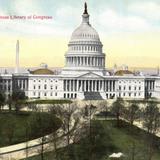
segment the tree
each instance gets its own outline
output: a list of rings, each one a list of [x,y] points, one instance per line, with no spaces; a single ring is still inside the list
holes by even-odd
[[[6,123],[5,127],[3,129],[3,134],[5,134],[5,135],[8,139],[9,144],[13,143],[12,142],[12,140],[14,136],[15,128],[16,124],[15,119],[13,115],[8,115],[8,118],[5,123]]]
[[[41,137],[39,138],[40,148],[39,146],[38,151],[41,157],[41,160],[44,160],[44,153],[45,149],[44,146],[46,139],[45,135],[48,129],[48,125],[49,125],[46,120],[46,118],[48,118],[45,114],[45,113],[43,114],[42,112],[38,111],[39,112],[32,113],[32,115],[30,119],[31,128],[30,132],[31,130],[31,135],[34,137]]]
[[[153,155],[154,143],[154,135],[158,132],[160,125],[160,113],[159,109],[157,105],[157,103],[156,103],[152,101],[153,102],[149,102],[144,111],[144,121],[143,125],[147,130],[149,137],[148,143],[149,141],[148,148],[148,160],[151,160]]]
[[[28,158],[29,150],[29,141],[31,137],[30,134],[31,133],[30,129],[31,129],[30,125],[29,120],[27,120],[24,125],[25,125],[25,137],[26,149],[25,150],[26,154],[26,158]]]
[[[25,92],[23,91],[14,91],[12,94],[12,103],[14,104],[16,112],[18,112],[22,106],[22,104],[20,102],[27,99],[26,95],[25,97]]]
[[[105,118],[107,118],[109,107],[109,106],[107,102],[108,101],[100,101],[97,107],[101,112],[100,111],[101,115],[105,116]]]
[[[93,122],[92,124],[92,120],[95,114],[98,110],[101,110],[100,107],[104,109],[104,105],[99,105],[99,107],[94,106],[91,102],[89,104],[85,106],[84,111],[84,119],[86,119],[88,124],[90,125],[88,126],[84,126],[88,128],[85,128],[86,131],[85,136],[88,136],[89,142],[89,148],[88,146],[90,158],[89,159],[93,160],[94,158],[94,146],[95,148],[94,140],[93,140],[95,137],[94,133],[94,129],[95,127]]]
[[[4,94],[2,93],[0,93],[0,110],[1,112],[5,103],[5,101],[6,99]]]
[[[133,125],[134,121],[138,118],[138,114],[140,111],[139,107],[134,101],[133,103],[131,102],[127,108],[125,110],[125,116],[128,121],[129,121],[130,125]]]
[[[66,135],[67,139],[67,145],[69,145],[71,140],[72,140],[74,135],[74,131],[76,130],[76,127],[79,121],[79,116],[77,116],[78,110],[77,104],[75,103],[71,104],[58,105],[53,107],[54,109],[54,111],[59,118],[61,119],[62,123],[61,127],[63,131],[63,134]]]
[[[50,116],[49,117],[50,121],[49,119],[50,123],[50,125],[52,129],[50,137],[51,145],[53,145],[54,151],[54,158],[57,160],[58,158],[58,145],[57,147],[59,140],[60,140],[59,135],[60,134],[58,130],[56,130],[55,125],[56,127],[58,123],[60,127],[61,126],[61,122],[62,123],[60,119],[56,118],[55,120],[55,116],[56,116],[54,111],[51,109],[49,111]]]
[[[30,109],[32,111],[37,112],[38,110],[37,104],[36,103],[28,102],[26,103],[29,110]]]
[[[7,102],[6,102],[8,105],[9,110],[11,113],[12,107],[12,97],[9,93],[7,100]]]
[[[56,131],[60,126],[61,122],[55,115],[50,113],[46,113],[41,110],[37,110],[37,112],[33,112],[29,121],[30,121],[30,133],[32,136],[33,137],[38,138],[36,137],[40,137],[39,140],[40,146],[39,144],[38,151],[41,157],[41,160],[44,160],[44,152],[48,149],[45,145],[48,140],[49,140],[48,136],[45,135],[50,134]]]
[[[113,103],[111,108],[111,112],[114,114],[115,114],[117,121],[117,126],[120,127],[120,118],[123,114],[124,106],[124,102],[122,98],[116,98],[118,99],[114,102]]]
[[[89,132],[90,136],[92,133],[91,132],[92,126],[91,121],[93,117],[97,110],[97,107],[91,104],[90,105],[86,105],[85,108],[85,116],[89,118]]]

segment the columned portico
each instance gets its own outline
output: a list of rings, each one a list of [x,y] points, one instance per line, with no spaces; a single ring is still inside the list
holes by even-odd
[[[73,92],[80,91],[80,87],[82,92],[115,92],[115,80],[97,80],[89,79],[91,80],[81,79],[68,79],[67,81],[67,79],[63,81],[64,83],[63,82],[64,87],[64,91],[69,92]]]

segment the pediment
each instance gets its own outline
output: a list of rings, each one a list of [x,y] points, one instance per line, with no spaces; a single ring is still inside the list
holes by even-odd
[[[87,72],[89,73],[86,73],[82,75],[81,75],[77,78],[103,78],[103,76],[97,74],[92,72]]]

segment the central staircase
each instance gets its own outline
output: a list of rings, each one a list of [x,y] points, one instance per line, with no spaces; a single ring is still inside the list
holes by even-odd
[[[99,92],[84,92],[84,99],[87,100],[103,100],[103,99]]]

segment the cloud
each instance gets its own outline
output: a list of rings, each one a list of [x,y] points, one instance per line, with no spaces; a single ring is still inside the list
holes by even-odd
[[[2,16],[7,15],[7,12],[4,8],[0,7],[0,15]]]
[[[71,21],[72,17],[71,15],[72,11],[71,8],[66,8],[66,11],[61,9],[58,13],[57,16],[57,18],[53,17],[53,19],[49,20],[0,20],[1,21],[0,28],[0,32],[3,33],[12,33],[18,35],[23,35],[27,34],[32,35],[48,35],[46,36],[52,35],[57,36],[57,35],[61,36],[62,35],[64,36],[69,33],[67,32],[69,31],[64,25],[62,26],[64,19],[62,18],[67,18],[67,16],[70,18]],[[38,1],[38,0],[14,0],[16,1],[12,1],[11,8],[3,7],[5,6],[0,6],[0,15],[13,15],[20,16],[37,15],[46,16],[44,15],[51,16],[47,14],[49,13],[48,12],[44,12],[42,8],[39,6]],[[70,16],[69,14],[67,15],[68,12],[71,11]],[[60,12],[63,11],[62,13]],[[61,16],[63,15],[64,17]]]
[[[32,14],[37,14],[44,13],[43,10],[42,6],[39,4],[38,0],[22,0],[24,1],[20,0],[16,0],[11,3],[13,3],[12,6],[12,11],[10,12],[20,15],[27,15],[25,16]]]
[[[159,20],[160,18],[160,4],[157,3],[152,1],[148,2],[144,1],[146,2],[136,2],[130,5],[128,9],[130,9],[128,10],[136,14],[137,14],[146,18],[149,18],[151,20]]]
[[[1,32],[10,33],[8,34],[25,35],[32,35],[36,36],[37,34],[37,36],[41,35],[48,36],[65,36],[67,35],[68,37],[68,33],[65,29],[63,30],[57,26],[43,24],[42,22],[42,24],[31,22],[21,22],[11,21],[7,21],[7,22],[0,25],[0,28]]]
[[[112,30],[119,31],[119,30],[124,31],[137,31],[137,30],[141,31],[148,30],[150,28],[150,24],[143,18],[141,17],[129,15],[122,15],[118,14],[115,10],[111,9],[107,9],[107,10],[100,14],[98,18],[99,19],[99,23],[105,28]]]
[[[58,8],[57,7],[56,16],[56,20],[57,22],[67,26],[68,24],[68,26],[70,25],[74,25],[74,24],[78,25],[78,24],[81,20],[81,14],[83,13],[81,13],[79,8],[76,8],[72,6],[66,6],[68,5],[64,6],[66,7],[62,6]]]
[[[158,14],[160,17],[160,6],[159,6],[152,2],[148,3],[149,2],[141,3],[135,2],[128,5],[128,13],[122,14],[120,15],[118,11],[112,8],[108,8],[102,9],[97,13],[96,10],[97,10],[96,6],[91,14],[91,21],[94,20],[93,22],[98,30],[98,31],[106,33],[106,30],[115,32],[120,31],[129,31],[133,32],[138,31],[146,31],[155,29],[153,25],[146,17],[149,16],[151,17],[150,12],[158,17]],[[7,31],[13,32],[18,34],[23,33],[23,34],[52,35],[65,35],[69,36],[74,29],[81,23],[81,18],[83,7],[83,5],[81,10],[78,6],[71,6],[65,2],[65,6],[62,4],[57,6],[53,11],[54,17],[53,15],[53,20],[43,20],[45,21],[38,20],[16,21],[9,21],[4,23],[0,25],[1,32]],[[0,15],[8,13],[8,11],[13,14],[20,15],[28,15],[32,14],[41,15],[46,15],[53,12],[46,9],[39,0],[16,0],[11,2],[9,11],[7,8],[8,7],[0,6]],[[150,8],[149,13],[147,13],[147,8]],[[128,14],[132,12],[134,14]]]

